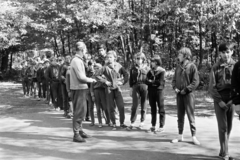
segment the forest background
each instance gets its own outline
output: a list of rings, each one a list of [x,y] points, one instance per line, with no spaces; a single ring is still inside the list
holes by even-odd
[[[177,51],[184,46],[189,47],[192,51],[194,60],[198,67],[202,80],[207,82],[209,70],[211,66],[219,57],[217,46],[222,42],[230,42],[234,44],[234,58],[239,57],[240,43],[240,0],[10,0],[0,0],[0,63],[1,79],[15,78],[20,68],[20,63],[30,57],[41,56],[52,52],[56,56],[60,56],[73,55],[75,51],[74,44],[80,40],[84,41],[87,45],[88,51],[93,57],[98,56],[98,48],[100,44],[104,43],[108,50],[115,50],[118,54],[118,59],[126,68],[130,67],[133,60],[133,55],[142,50],[149,58],[156,54],[161,56],[164,63],[164,67],[170,70],[174,67]]]

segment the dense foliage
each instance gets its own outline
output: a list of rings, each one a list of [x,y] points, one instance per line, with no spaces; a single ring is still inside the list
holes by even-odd
[[[144,51],[149,57],[155,54],[160,54],[163,59],[165,67],[171,68],[175,58],[178,49],[183,46],[190,47],[194,55],[199,59],[199,69],[203,64],[211,64],[218,56],[217,45],[222,41],[230,41],[236,44],[236,54],[239,54],[240,34],[240,2],[236,0],[137,0],[33,0],[0,0],[0,65],[2,71],[12,68],[12,57],[16,52],[18,56],[26,57],[30,50],[39,51],[45,49],[52,49],[56,55],[65,55],[74,53],[74,45],[76,41],[81,40],[87,43],[90,54],[96,55],[99,43],[105,43],[108,49],[113,49],[118,52],[120,61],[128,68],[135,52]]]

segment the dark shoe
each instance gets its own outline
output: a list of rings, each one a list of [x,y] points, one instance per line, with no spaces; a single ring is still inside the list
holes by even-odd
[[[89,135],[82,131],[79,131],[80,136],[83,138],[90,138],[93,137]]]
[[[82,138],[79,134],[75,134],[73,138],[73,142],[75,142],[82,143],[87,141],[84,139],[83,140],[83,136]]]
[[[67,118],[71,119],[73,116],[71,113],[68,113],[66,117]]]
[[[223,159],[224,160],[236,160],[232,157],[230,156],[223,156],[220,154],[219,153],[219,157]]]
[[[87,122],[91,121],[90,118],[86,118],[85,121],[89,121]]]
[[[121,124],[120,127],[123,128],[127,128],[128,126],[124,124]]]
[[[156,129],[154,128],[156,127],[152,127],[146,131],[148,133],[155,132]]]

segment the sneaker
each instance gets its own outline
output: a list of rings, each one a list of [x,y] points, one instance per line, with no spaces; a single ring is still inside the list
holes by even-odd
[[[103,126],[101,123],[97,126],[100,128],[104,127]]]
[[[37,101],[40,101],[42,99],[38,98],[37,97]]]
[[[155,132],[155,127],[152,127],[145,132],[148,132],[146,133]]]
[[[58,107],[54,109],[57,111],[60,111],[60,108]]]
[[[179,137],[175,139],[174,139],[170,142],[175,143],[182,142],[184,140],[182,135],[179,135]]]
[[[139,129],[142,129],[144,126],[144,122],[141,122],[139,126]]]
[[[155,134],[164,132],[164,128],[161,127],[156,130],[155,130],[154,134],[155,132]]]
[[[195,136],[194,138],[193,136],[192,140],[193,144],[198,145],[200,145],[200,143]]]
[[[117,128],[116,124],[113,124],[112,128],[113,126],[112,130],[114,131],[118,129]]]

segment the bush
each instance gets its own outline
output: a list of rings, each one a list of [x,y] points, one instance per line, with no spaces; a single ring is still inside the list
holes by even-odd
[[[21,70],[15,69],[11,69],[13,70],[8,70],[5,72],[0,74],[0,80],[7,81],[20,81],[21,76],[20,73],[21,75]]]

